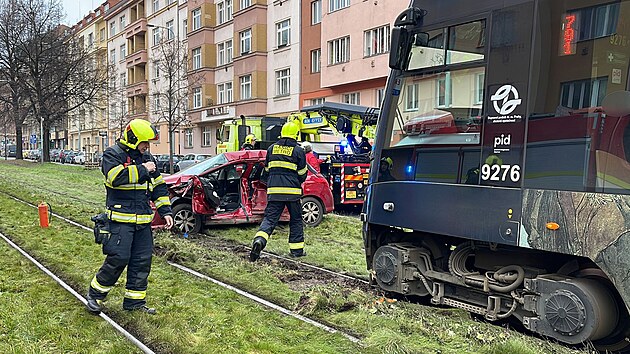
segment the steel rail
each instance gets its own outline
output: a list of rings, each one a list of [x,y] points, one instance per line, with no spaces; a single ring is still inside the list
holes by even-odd
[[[9,245],[20,253],[47,275],[59,284],[63,288],[85,305],[87,304],[87,300],[61,279],[53,273],[33,257],[17,245],[2,233],[0,233],[0,237]],[[104,313],[102,312],[98,315],[104,320],[144,353],[149,354],[155,354],[152,350]]]

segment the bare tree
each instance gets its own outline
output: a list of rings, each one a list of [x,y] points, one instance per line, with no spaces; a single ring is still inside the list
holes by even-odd
[[[98,99],[98,94],[107,80],[107,71],[97,64],[95,52],[80,42],[67,27],[60,25],[64,13],[58,0],[8,0],[17,2],[19,6],[18,12],[19,18],[25,25],[22,35],[18,37],[17,49],[18,57],[21,67],[21,83],[30,103],[30,109],[35,120],[39,120],[43,130],[43,160],[49,161],[49,130],[52,125],[62,120],[71,112]]]
[[[108,88],[107,90],[109,106],[109,111],[108,130],[114,130],[118,132],[117,136],[121,136],[123,131],[123,130],[129,121],[128,102],[126,87],[127,83],[126,73],[122,73],[117,70],[115,65],[112,64],[108,69]]]
[[[161,42],[157,49],[155,66],[164,80],[155,80],[153,85],[151,102],[150,107],[156,119],[156,123],[166,122],[168,127],[169,141],[169,159],[170,173],[173,173],[173,158],[175,146],[174,134],[180,127],[190,123],[188,112],[188,102],[193,88],[199,85],[203,78],[199,75],[186,73],[191,65],[188,59],[186,46],[176,39]]]

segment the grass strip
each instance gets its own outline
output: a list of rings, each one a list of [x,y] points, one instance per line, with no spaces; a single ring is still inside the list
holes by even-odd
[[[142,341],[158,352],[173,353],[239,353],[246,352],[275,353],[292,352],[315,353],[356,353],[360,349],[340,335],[331,334],[298,320],[262,308],[254,303],[231,292],[188,275],[167,264],[163,258],[156,257],[149,281],[148,301],[159,309],[159,313],[153,316],[142,313],[129,313],[122,310],[122,296],[124,292],[124,275],[111,292],[106,303],[108,314],[121,324],[139,334]],[[0,227],[25,249],[76,289],[85,289],[103,259],[100,249],[90,240],[88,232],[65,223],[57,222],[47,229],[40,229],[36,223],[36,210],[0,195]],[[76,306],[84,311],[83,316],[87,319],[92,318],[81,306]]]
[[[53,280],[43,273],[34,265],[6,243],[0,239],[0,279],[0,353],[65,353],[74,352],[78,353],[97,352],[120,353],[140,353],[142,352],[99,317],[86,315],[83,305],[73,296],[64,290]]]

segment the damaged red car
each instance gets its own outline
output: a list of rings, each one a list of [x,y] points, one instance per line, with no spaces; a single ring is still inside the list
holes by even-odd
[[[168,186],[173,210],[175,227],[182,232],[199,232],[203,226],[254,223],[261,223],[267,202],[266,193],[266,173],[264,169],[266,150],[248,150],[246,151],[230,152],[219,154],[176,174],[164,178]],[[308,165],[309,172],[306,180],[303,184],[302,215],[305,226],[316,226],[322,221],[324,214],[333,212],[333,197],[328,183],[324,177]],[[152,227],[160,227],[165,223],[156,212]],[[288,222],[289,216],[286,208],[280,220]]]

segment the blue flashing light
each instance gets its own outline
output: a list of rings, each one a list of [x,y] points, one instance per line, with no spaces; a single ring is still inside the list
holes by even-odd
[[[413,165],[407,165],[406,168],[406,173],[408,174],[412,174],[413,172]]]
[[[348,146],[348,141],[346,140],[344,140],[340,142],[341,146],[346,147]]]

